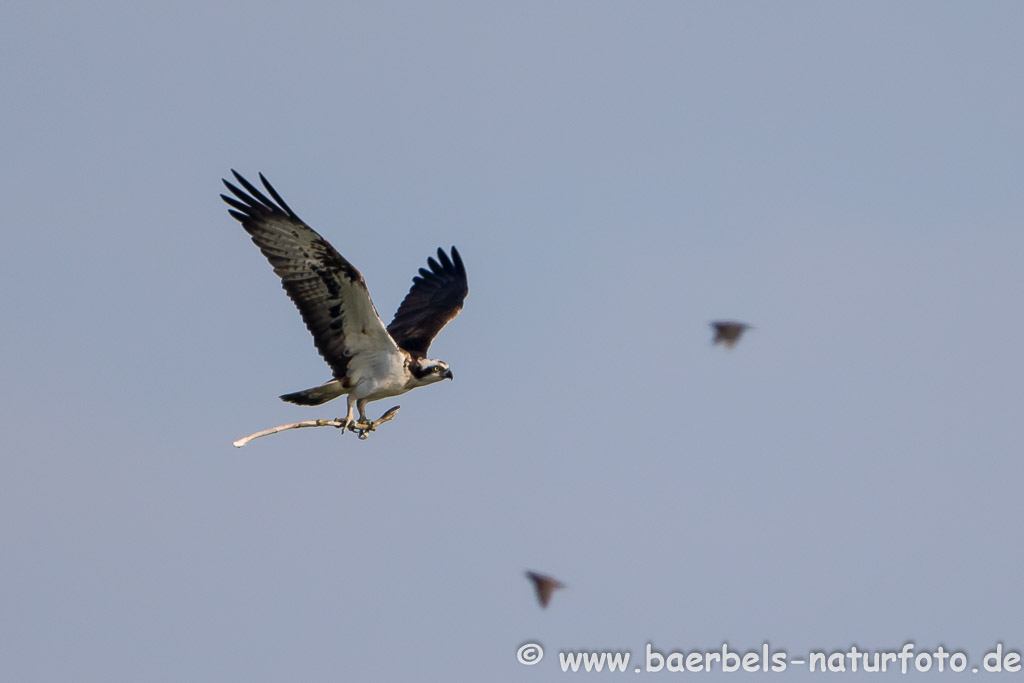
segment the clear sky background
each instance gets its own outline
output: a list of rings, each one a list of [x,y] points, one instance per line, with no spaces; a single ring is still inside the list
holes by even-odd
[[[183,2],[7,3],[0,9],[0,82],[4,95],[0,158],[3,205],[0,478],[0,670],[8,681],[559,681],[558,649],[632,650],[759,649],[764,641],[794,657],[818,648],[963,649],[974,667],[997,642],[1024,649],[1020,543],[1024,213],[1024,5],[1017,2]],[[327,428],[284,433],[234,450],[232,440],[267,426],[344,413],[343,401],[310,410],[277,399],[330,377],[277,278],[217,196],[230,169],[267,175],[291,206],[361,270],[386,321],[436,247],[458,245],[471,280],[467,306],[430,349],[452,365],[456,380],[370,405],[374,415],[399,402],[402,412],[365,443]],[[725,317],[757,326],[733,352],[712,346],[708,321]],[[522,570],[548,571],[570,586],[540,611]],[[549,656],[528,670],[514,659],[522,642],[541,642]]]

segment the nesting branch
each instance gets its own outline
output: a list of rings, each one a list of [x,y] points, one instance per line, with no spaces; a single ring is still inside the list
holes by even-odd
[[[345,418],[336,418],[334,419],[317,419],[287,424],[264,430],[248,435],[233,442],[234,447],[241,448],[254,439],[288,430],[311,427],[332,427],[340,429],[345,426]],[[361,439],[365,440],[371,432],[375,431],[378,426],[393,419],[401,406],[395,406],[383,414],[379,419],[372,421],[356,421],[349,426],[349,431],[355,432]]]

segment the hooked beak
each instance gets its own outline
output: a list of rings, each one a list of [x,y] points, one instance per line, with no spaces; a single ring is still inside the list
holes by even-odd
[[[449,367],[449,369],[441,376],[448,379],[453,381],[453,374]]]

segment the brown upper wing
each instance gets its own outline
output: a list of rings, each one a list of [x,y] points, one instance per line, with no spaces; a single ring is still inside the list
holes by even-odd
[[[468,285],[465,267],[457,250],[453,245],[450,258],[440,247],[437,251],[437,261],[432,256],[428,260],[429,270],[421,268],[418,276],[414,277],[411,289],[399,307],[387,330],[396,343],[415,357],[424,357],[433,339],[446,324],[458,315],[468,294]]]
[[[539,602],[542,608],[546,608],[549,603],[554,590],[565,587],[563,583],[552,577],[532,571],[527,571],[526,575],[534,585],[535,591]]]
[[[284,289],[295,304],[313,337],[317,349],[339,379],[345,377],[349,362],[363,352],[399,352],[374,307],[361,274],[324,239],[297,216],[261,174],[260,179],[271,199],[236,172],[231,171],[244,190],[225,180],[224,184],[234,196],[220,195],[232,209],[228,212],[239,221],[281,278]]]

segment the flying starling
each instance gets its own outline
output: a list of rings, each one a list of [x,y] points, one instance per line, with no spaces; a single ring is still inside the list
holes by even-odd
[[[715,332],[713,344],[721,344],[728,348],[734,347],[746,330],[752,327],[748,324],[734,321],[715,321],[710,324]]]
[[[537,598],[542,608],[546,608],[554,591],[565,586],[561,582],[549,576],[532,571],[526,571],[525,573],[528,579],[533,582]]]

